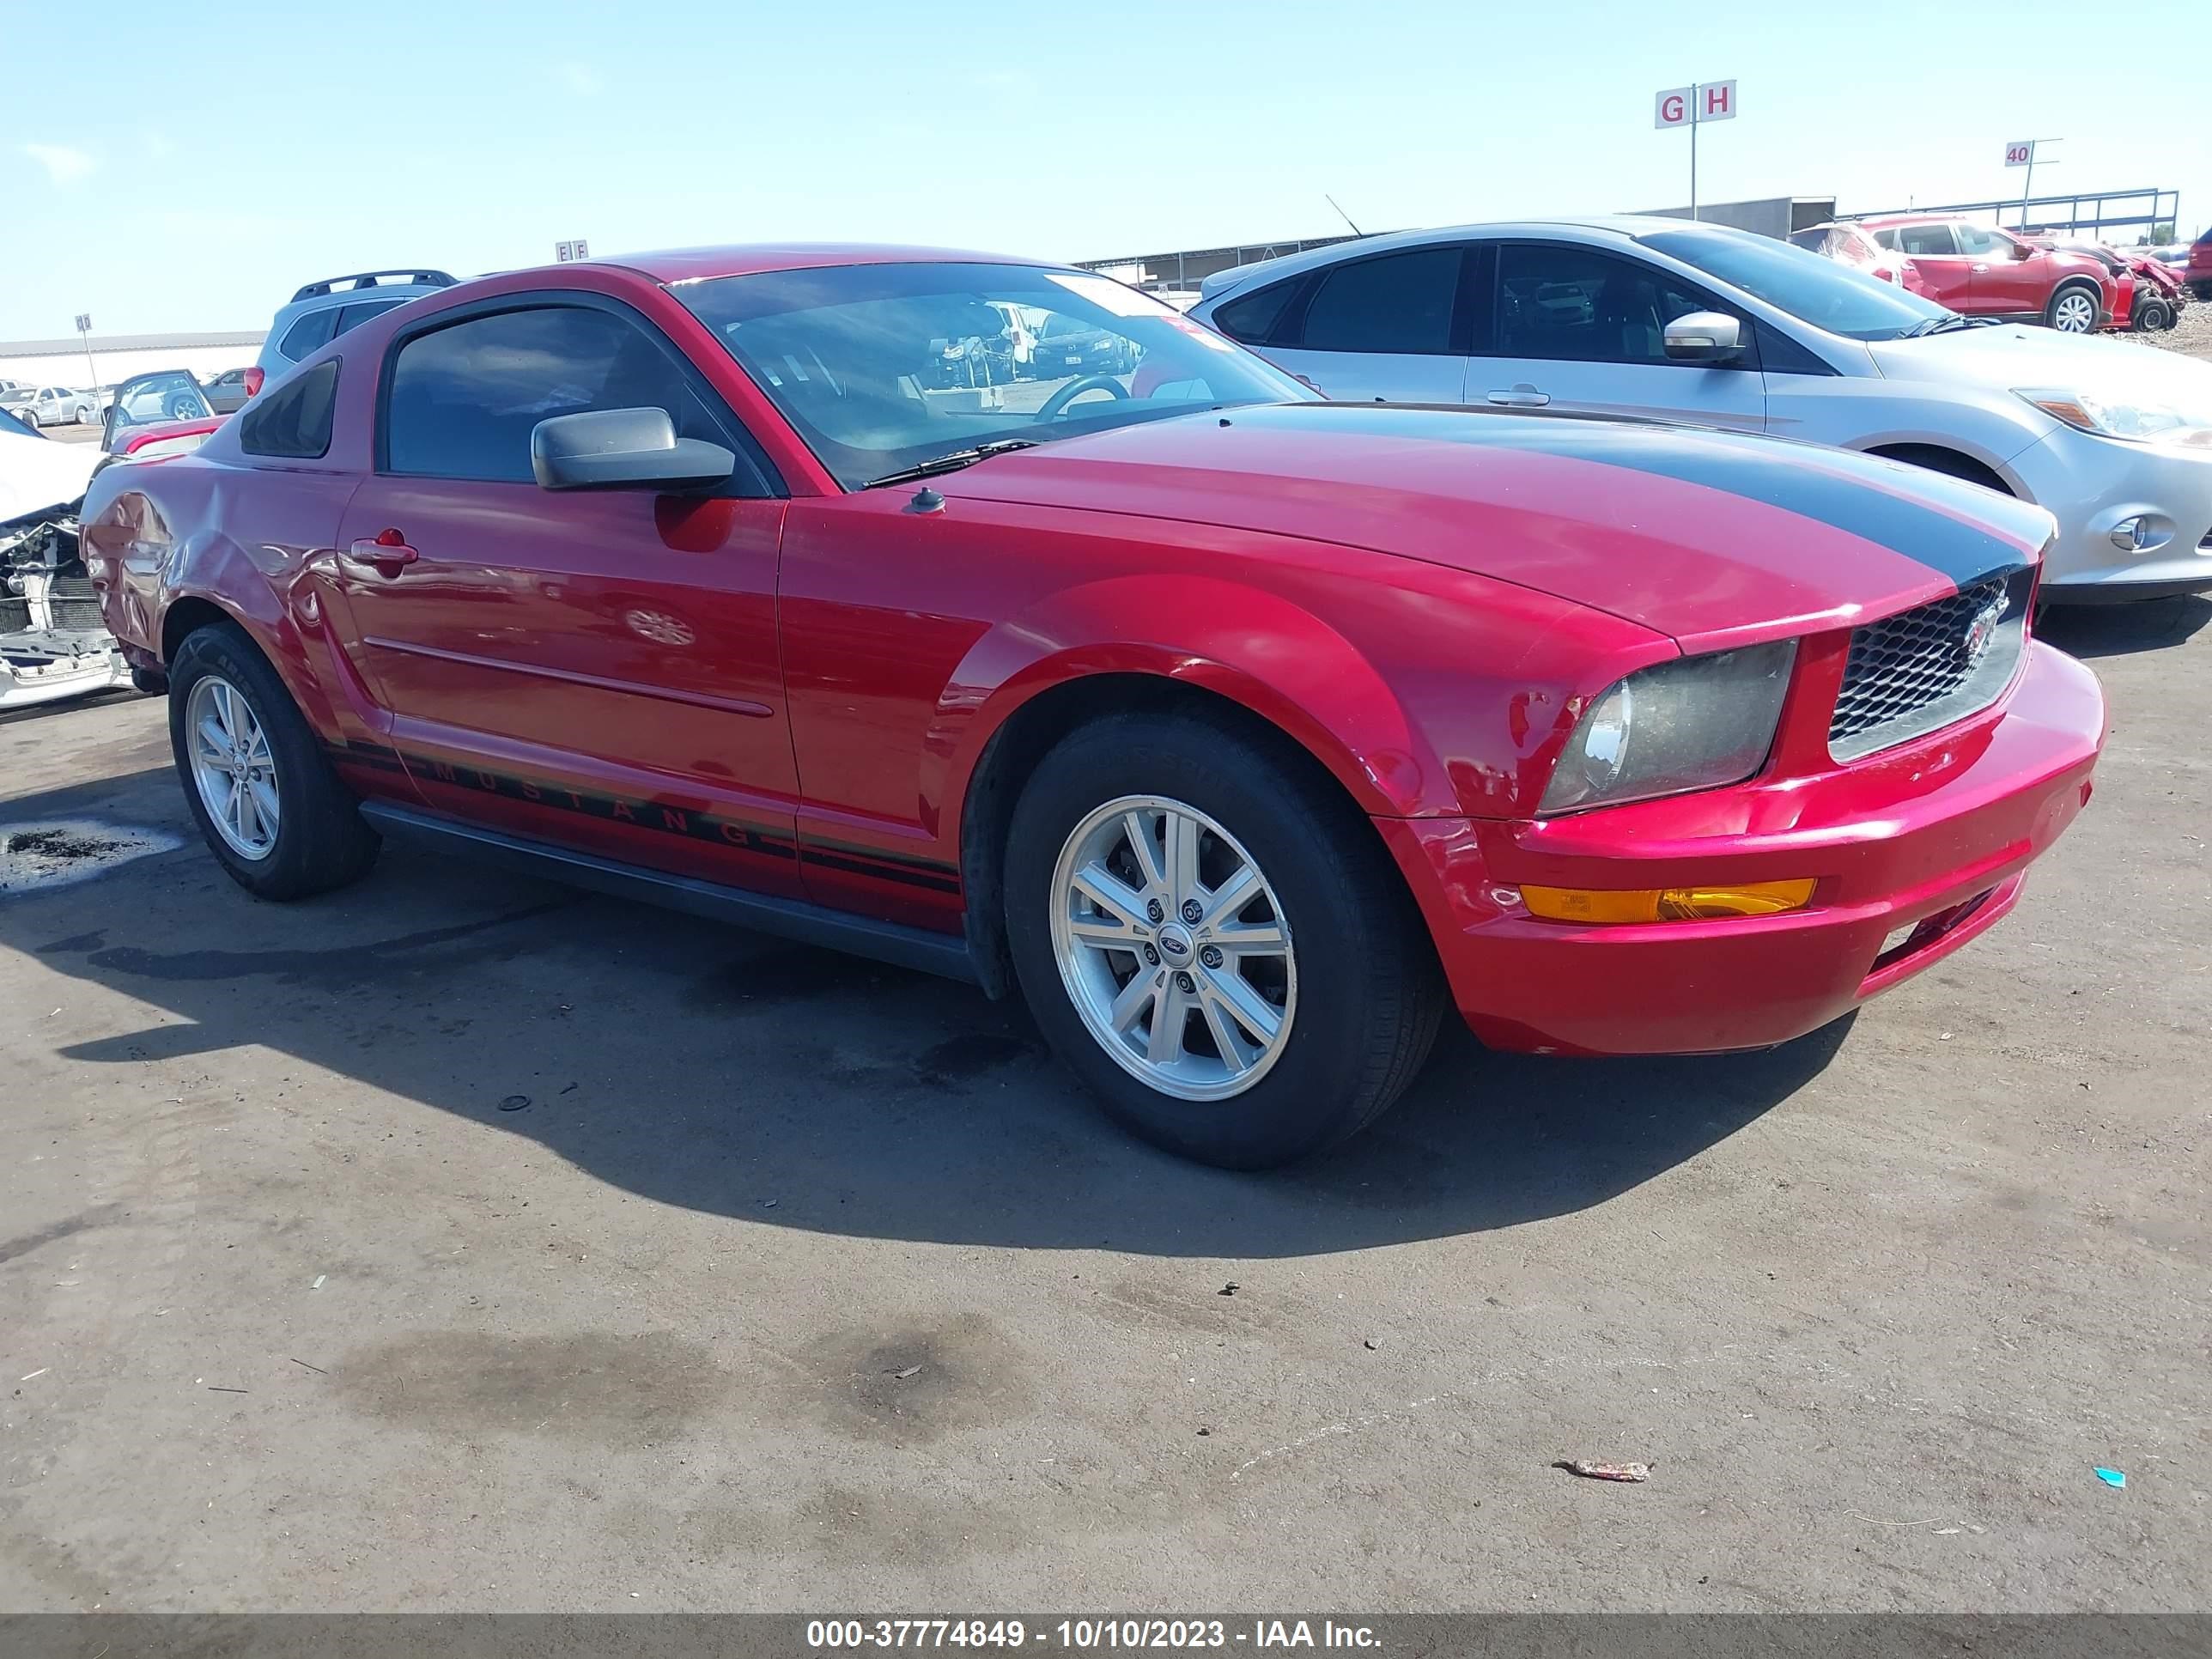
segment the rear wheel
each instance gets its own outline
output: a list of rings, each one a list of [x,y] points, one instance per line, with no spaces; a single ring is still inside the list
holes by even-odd
[[[319,745],[278,675],[241,629],[225,623],[202,628],[186,638],[169,668],[172,750],[189,807],[213,854],[234,880],[258,896],[276,900],[300,898],[343,884],[367,872],[380,844],[323,757]]]
[[[1235,732],[1190,716],[1123,716],[1097,722],[1055,746],[1024,788],[1010,830],[1006,884],[1009,942],[1025,998],[1054,1048],[1123,1126],[1170,1152],[1228,1168],[1260,1169],[1306,1155],[1356,1132],[1385,1109],[1414,1077],[1433,1040],[1445,1001],[1440,975],[1410,900],[1367,823],[1334,790]]]
[[[2059,331],[2083,334],[2094,331],[2097,325],[2100,299],[2094,289],[2087,284],[2071,283],[2060,286],[2046,306],[2045,325]]]

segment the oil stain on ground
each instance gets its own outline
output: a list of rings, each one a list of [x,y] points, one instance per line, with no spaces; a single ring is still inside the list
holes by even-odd
[[[350,1407],[392,1425],[434,1434],[515,1433],[631,1449],[670,1443],[731,1394],[730,1382],[707,1348],[668,1333],[509,1336],[459,1331],[434,1331],[411,1334],[354,1350],[331,1372]]]
[[[803,1396],[793,1403],[825,1419],[830,1427],[850,1438],[921,1444],[957,1431],[996,1427],[1028,1413],[1033,1398],[1030,1361],[995,1327],[978,1314],[962,1314],[939,1326],[878,1331],[850,1331],[827,1338],[800,1362]]]
[[[140,858],[181,847],[181,838],[162,830],[112,825],[87,818],[0,827],[0,895],[24,894],[85,881]]]

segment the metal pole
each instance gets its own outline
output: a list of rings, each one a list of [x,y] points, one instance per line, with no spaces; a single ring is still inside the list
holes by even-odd
[[[97,368],[89,343],[88,331],[81,331],[81,341],[87,355],[88,370],[92,380],[90,390],[96,402],[101,389],[99,383]]]
[[[1693,222],[1698,221],[1697,173],[1697,143],[1700,114],[1698,102],[1701,88],[1694,82],[1691,89],[1691,112],[1692,137],[1690,143],[1690,216]]]
[[[2020,229],[2023,236],[2027,234],[2028,228],[2029,203],[2032,197],[2033,175],[2034,162],[2034,146],[2031,142],[2027,166],[2026,182],[2024,187],[2021,217]]]

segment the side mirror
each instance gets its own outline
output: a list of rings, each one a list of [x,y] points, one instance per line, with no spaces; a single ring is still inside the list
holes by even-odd
[[[1741,355],[1743,348],[1741,325],[1735,316],[1710,312],[1694,312],[1677,318],[1665,325],[1662,337],[1665,355],[1676,362],[1713,364],[1727,363]]]
[[[622,489],[668,490],[720,483],[731,476],[737,459],[729,449],[699,440],[677,438],[671,416],[663,409],[650,406],[584,412],[547,418],[534,426],[531,444],[532,468],[538,485],[548,490]]]
[[[2011,259],[2017,261],[2025,261],[2033,257],[2037,250],[2026,243],[2015,241],[2009,244]]]

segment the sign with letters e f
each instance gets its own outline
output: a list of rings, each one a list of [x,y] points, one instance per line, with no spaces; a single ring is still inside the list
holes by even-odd
[[[1737,115],[1736,81],[1731,79],[1662,90],[1655,99],[1655,127],[1661,130],[1733,118]]]
[[[2014,141],[2006,143],[2004,165],[2008,167],[2030,166],[2033,161],[2034,141]]]

